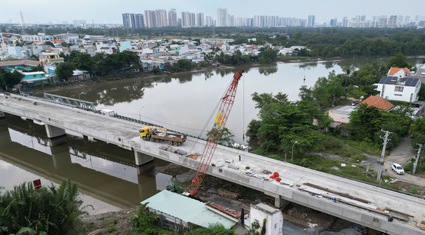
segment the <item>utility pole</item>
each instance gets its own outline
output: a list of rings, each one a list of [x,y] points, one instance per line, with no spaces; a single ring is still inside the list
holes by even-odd
[[[383,147],[381,152],[381,156],[380,156],[378,172],[377,177],[378,182],[381,183],[382,178],[382,174],[384,162],[386,146],[389,140],[391,139],[388,139],[389,135],[393,132],[385,131],[385,135],[383,138],[382,136],[379,138],[384,139]]]
[[[423,145],[418,143],[416,144],[420,146],[419,147],[415,161],[413,168],[413,172],[412,172],[414,175],[417,167],[418,161],[419,160],[422,146]]]

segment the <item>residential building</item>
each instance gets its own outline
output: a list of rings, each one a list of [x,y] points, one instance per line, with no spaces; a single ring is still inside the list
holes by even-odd
[[[420,78],[413,76],[409,76],[411,71],[406,68],[392,68],[388,72],[389,76],[385,76],[380,79],[379,83],[375,84],[377,86],[376,90],[380,92],[379,96],[389,100],[395,100],[409,102],[413,102],[418,101],[419,97],[419,92],[421,85]]]
[[[228,26],[227,24],[227,20],[228,16],[227,9],[225,8],[218,8],[217,13],[217,27],[224,27]]]
[[[224,216],[223,213],[216,213],[217,210],[209,209],[208,205],[204,203],[186,196],[165,190],[164,190],[141,202],[141,204],[144,204],[149,211],[162,216],[164,220],[168,221],[168,223],[174,229],[179,226],[181,230],[189,229],[195,227],[194,225],[206,228],[214,224],[221,224],[224,228],[229,229],[233,227],[236,223],[235,221],[229,218],[229,216]]]
[[[18,59],[23,59],[25,58],[23,50],[24,49],[20,46],[7,46],[7,52],[8,56]]]
[[[204,27],[205,25],[205,18],[203,13],[197,13],[196,16],[196,26],[199,27]]]
[[[23,72],[19,71],[20,73],[24,75],[24,76],[21,81],[21,82],[26,83],[36,83],[47,82],[47,78],[45,73],[43,72],[38,71],[36,72]]]
[[[395,107],[394,106],[394,105],[386,99],[378,96],[369,96],[369,97],[360,102],[360,104],[366,104],[366,105],[375,107],[381,110],[388,111]]]
[[[52,53],[42,52],[39,57],[39,59],[40,63],[44,65],[51,64],[56,64],[64,62],[64,58],[60,57],[61,56],[57,53]]]
[[[143,11],[145,12],[144,18],[145,26],[146,28],[150,28],[157,27],[156,16],[156,15],[155,11],[147,10]]]
[[[261,202],[255,202],[251,204],[250,209],[249,219],[252,228],[253,223],[257,222],[260,226],[259,231],[264,230],[266,235],[278,235],[283,234],[283,220],[284,222],[283,214],[281,210]]]
[[[169,23],[167,24],[171,27],[175,27],[178,26],[177,14],[176,9],[171,9],[168,13],[168,19]]]
[[[144,23],[144,18],[143,14],[137,14],[127,13],[123,13],[122,16],[123,20],[123,24],[124,28],[144,28],[145,24]]]
[[[315,15],[309,15],[308,18],[307,27],[314,27],[315,25]]]
[[[387,74],[388,76],[399,77],[405,77],[411,74],[410,70],[407,68],[401,68],[395,67],[391,67]]]
[[[419,78],[421,81],[421,83],[425,83],[425,64],[421,64],[423,65],[418,66],[416,73],[411,77],[414,77]]]
[[[167,13],[166,10],[160,9],[159,10],[155,10],[156,26],[154,27],[167,27],[168,25]]]

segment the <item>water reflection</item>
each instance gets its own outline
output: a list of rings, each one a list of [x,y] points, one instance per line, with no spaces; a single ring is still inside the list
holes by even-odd
[[[328,66],[335,66],[330,69],[325,67],[324,63],[319,63],[313,68],[299,68],[305,63],[278,63],[272,66],[264,66],[248,68],[242,67],[235,68],[231,67],[220,67],[200,72],[165,75],[155,79],[147,78],[139,78],[108,82],[83,88],[88,90],[87,94],[80,98],[90,101],[97,102],[97,109],[111,109],[122,115],[138,119],[163,126],[195,136],[205,136],[205,127],[213,126],[210,117],[215,115],[217,105],[228,86],[232,78],[233,73],[241,69],[246,71],[239,85],[232,111],[227,122],[227,127],[235,136],[235,141],[241,144],[246,144],[244,134],[250,121],[257,118],[258,110],[255,109],[255,104],[251,96],[254,92],[261,93],[271,93],[276,94],[280,92],[287,94],[289,100],[294,101],[299,100],[299,91],[302,86],[312,87],[319,76],[326,77],[333,69],[337,74],[342,72],[341,68],[331,62]],[[73,97],[81,91],[62,89],[53,93],[64,96]]]
[[[276,66],[272,66],[268,67],[259,67],[259,73],[263,75],[268,76],[268,75],[276,73],[278,71],[278,67]]]
[[[7,116],[7,121],[0,119],[0,185],[9,191],[13,186],[39,178],[46,179],[41,182],[50,186],[49,181],[57,184],[64,180],[68,179],[77,184],[82,193],[119,207],[124,207],[137,205],[143,200],[153,195],[159,190],[164,189],[169,183],[171,177],[162,172],[159,176],[155,170],[155,166],[165,166],[169,163],[156,159],[153,164],[141,168],[134,165],[134,154],[130,151],[100,142],[89,142],[77,136],[69,136],[64,137],[66,144],[58,144],[50,141],[45,136],[44,130],[32,123],[13,116]]]

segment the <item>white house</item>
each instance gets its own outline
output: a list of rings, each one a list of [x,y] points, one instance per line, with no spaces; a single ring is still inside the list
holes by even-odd
[[[377,86],[376,90],[379,91],[379,96],[388,100],[395,100],[409,102],[413,102],[418,101],[419,96],[419,92],[421,85],[420,78],[408,77],[385,76],[380,79],[379,83],[373,84]]]
[[[250,209],[250,214],[249,219],[251,224],[251,228],[254,222],[258,222],[260,226],[258,232],[260,232],[264,224],[266,233],[266,235],[279,235],[283,234],[283,224],[284,220],[283,215],[281,210],[260,202],[252,203]],[[265,221],[265,224],[262,222]]]
[[[387,74],[388,76],[399,77],[405,77],[409,75],[410,75],[410,70],[407,68],[401,68],[395,67],[391,67]]]

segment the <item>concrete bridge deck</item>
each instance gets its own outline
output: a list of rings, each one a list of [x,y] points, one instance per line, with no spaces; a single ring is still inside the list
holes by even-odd
[[[284,200],[294,202],[374,229],[392,234],[412,235],[425,233],[417,227],[418,223],[425,220],[425,200],[362,183],[320,172],[234,149],[218,146],[208,174],[261,191],[276,198],[276,206]],[[195,160],[173,152],[161,149],[165,144],[143,141],[138,136],[139,124],[83,110],[28,97],[0,94],[0,111],[34,120],[45,124],[48,132],[53,137],[65,130],[76,132],[83,135],[135,151],[136,162],[143,163],[143,159],[138,155],[144,154],[178,164],[195,170],[200,159]],[[174,147],[189,153],[202,153],[205,142],[194,138],[189,138],[182,146]],[[278,172],[283,181],[280,182],[267,180],[271,172]]]

